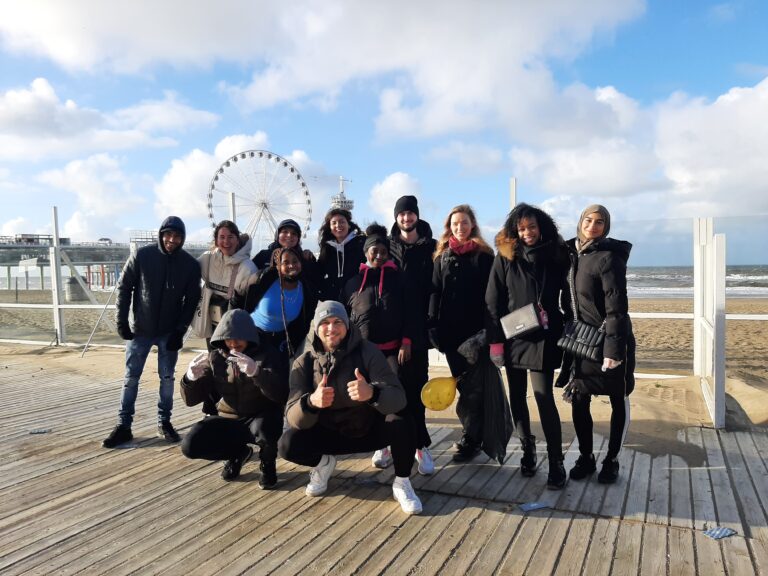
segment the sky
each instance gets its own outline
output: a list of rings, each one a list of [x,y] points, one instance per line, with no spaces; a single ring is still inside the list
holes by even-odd
[[[451,207],[467,202],[474,207],[485,239],[492,240],[510,209],[510,177],[516,177],[517,200],[537,205],[554,215],[565,238],[573,237],[579,212],[590,203],[603,203],[612,213],[611,235],[634,243],[631,265],[689,264],[691,260],[692,217],[715,217],[715,231],[727,234],[729,264],[768,264],[765,247],[768,225],[768,3],[757,0],[722,2],[668,0],[516,1],[297,0],[292,2],[176,0],[114,3],[95,0],[0,2],[0,235],[52,232],[52,207],[57,206],[60,234],[80,242],[106,237],[125,243],[131,230],[155,229],[167,214],[183,217],[191,240],[209,241],[208,193],[214,176],[234,154],[251,150],[270,151],[303,177],[312,205],[306,247],[317,247],[317,230],[343,177],[347,196],[355,202],[353,217],[361,226],[376,221],[391,226],[395,199],[407,193],[419,197],[420,214],[439,235]],[[263,183],[250,180],[241,197],[259,193]],[[215,199],[214,220],[228,217],[227,208]],[[296,217],[308,218],[306,202],[298,202]],[[276,200],[271,200],[276,220],[283,216]]]

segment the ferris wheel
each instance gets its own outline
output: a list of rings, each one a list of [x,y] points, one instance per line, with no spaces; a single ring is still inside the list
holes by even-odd
[[[253,237],[254,247],[264,246],[273,240],[279,222],[289,218],[295,220],[302,229],[304,238],[309,230],[312,212],[311,201],[308,187],[298,170],[287,160],[271,152],[259,150],[250,150],[236,154],[225,161],[213,176],[207,194],[208,215],[214,228],[219,221],[227,218],[235,220],[242,231]]]

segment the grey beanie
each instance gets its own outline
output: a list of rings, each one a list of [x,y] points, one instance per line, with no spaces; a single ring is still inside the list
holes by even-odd
[[[332,317],[337,317],[344,323],[346,328],[349,329],[349,319],[346,310],[342,304],[336,301],[330,300],[320,302],[317,306],[314,317],[314,328],[316,334],[319,325],[325,318]]]

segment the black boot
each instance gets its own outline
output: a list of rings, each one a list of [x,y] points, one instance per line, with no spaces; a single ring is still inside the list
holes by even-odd
[[[259,455],[261,476],[259,480],[260,489],[267,490],[274,488],[277,483],[276,463],[277,451],[275,447],[270,445],[263,445],[260,449]]]
[[[576,480],[582,480],[596,471],[596,462],[593,454],[585,455],[581,453],[574,465],[571,469],[569,474],[571,479]]]
[[[521,474],[525,477],[531,477],[535,474],[536,470],[537,459],[535,442],[536,438],[532,435],[531,435],[521,440],[523,451],[523,455],[520,462]]]
[[[563,462],[562,454],[559,455],[549,456],[549,469],[547,481],[547,488],[553,490],[558,490],[564,487],[566,480],[566,474]]]
[[[465,435],[464,434],[459,441],[455,443],[456,452],[454,453],[452,458],[454,462],[466,462],[472,460],[480,451],[480,445]]]
[[[620,466],[618,460],[614,458],[607,458],[603,461],[601,470],[598,475],[598,482],[602,484],[612,484],[616,482],[618,478]]]

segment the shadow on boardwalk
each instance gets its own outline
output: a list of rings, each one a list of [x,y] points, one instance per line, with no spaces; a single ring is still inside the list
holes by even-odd
[[[154,437],[155,392],[149,384],[139,395],[134,441],[126,449],[104,450],[99,442],[113,426],[121,381],[86,375],[86,370],[40,367],[33,356],[0,357],[0,438],[3,448],[0,458],[0,571],[4,574],[126,573],[205,574],[391,573],[450,574],[753,574],[768,569],[768,436],[760,429],[726,433],[699,426],[687,427],[649,453],[628,447],[621,453],[621,480],[609,488],[592,481],[569,482],[562,491],[546,491],[546,451],[540,451],[540,472],[530,479],[519,475],[517,442],[511,441],[508,458],[502,467],[483,456],[464,466],[449,461],[458,430],[447,412],[430,421],[437,472],[431,477],[413,476],[424,505],[423,515],[404,516],[390,494],[391,471],[371,468],[369,455],[341,459],[324,498],[306,498],[307,469],[279,461],[279,488],[268,492],[258,490],[256,465],[247,464],[239,481],[225,484],[219,476],[221,464],[186,460],[177,448]],[[177,399],[174,421],[182,433],[198,419],[199,411],[183,407]],[[701,531],[716,526],[732,527],[738,535],[715,542]],[[550,507],[524,515],[518,504],[537,501]],[[566,470],[578,456],[569,439]],[[604,438],[596,438],[595,448],[605,449]]]

